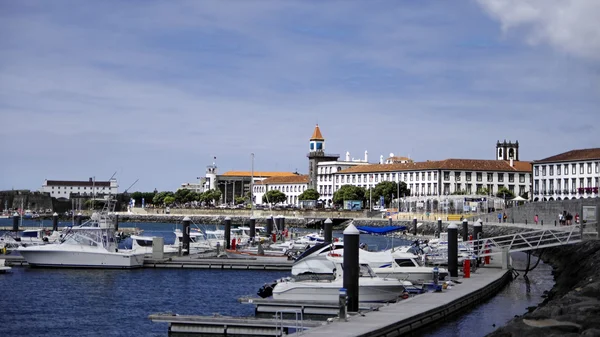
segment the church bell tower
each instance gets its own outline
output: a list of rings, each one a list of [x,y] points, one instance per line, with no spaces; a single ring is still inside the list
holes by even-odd
[[[325,144],[325,140],[322,134],[318,124],[317,124],[309,141],[309,152],[307,156],[309,159],[309,188],[317,189],[318,163],[326,161],[337,161],[339,157],[338,155],[331,155],[325,154],[324,150]]]

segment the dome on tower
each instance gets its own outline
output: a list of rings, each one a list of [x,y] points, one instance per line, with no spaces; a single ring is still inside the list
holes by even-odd
[[[321,132],[319,127],[318,124],[316,125],[311,138],[310,140],[313,141],[324,141],[324,139]]]

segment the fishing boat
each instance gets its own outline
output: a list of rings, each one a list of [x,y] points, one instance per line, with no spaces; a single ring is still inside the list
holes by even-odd
[[[125,269],[142,267],[144,260],[144,253],[124,252],[118,252],[114,213],[115,200],[109,197],[105,199],[105,204],[101,212],[93,214],[91,218],[80,226],[69,229],[60,243],[23,247],[18,248],[19,253],[23,256],[29,265],[33,267],[63,267],[86,268],[121,268]]]
[[[343,287],[343,269],[342,267],[343,259],[329,257],[329,259],[335,266],[332,279],[309,279],[299,280],[292,278],[283,279],[278,281],[272,289],[272,293],[273,299],[279,300],[298,301],[309,299],[313,299],[328,302],[337,302],[339,298],[339,289]],[[359,266],[359,302],[391,302],[400,299],[407,291],[407,287],[414,287],[410,282],[399,280],[395,278],[383,278],[376,275],[366,262],[361,262]]]

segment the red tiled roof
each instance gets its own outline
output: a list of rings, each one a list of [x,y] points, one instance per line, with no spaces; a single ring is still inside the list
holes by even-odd
[[[540,160],[535,161],[535,163],[552,162],[574,161],[585,160],[593,160],[600,159],[600,148],[591,148],[589,149],[581,149],[573,150],[556,155]]]
[[[296,175],[292,176],[288,176],[274,177],[268,178],[257,183],[257,185],[261,185],[282,184],[305,184],[309,182],[309,176],[307,175]]]
[[[447,159],[440,161],[432,161],[405,163],[383,164],[377,164],[357,166],[340,171],[340,173],[369,173],[382,172],[405,171],[443,170],[485,171],[532,172],[532,166],[530,162],[518,161],[514,161],[511,167],[509,161],[493,160],[457,159]]]
[[[267,172],[255,171],[254,173],[254,177],[272,177],[295,176],[298,174],[291,172]],[[246,177],[251,177],[253,172],[249,171],[229,171],[224,173],[220,176],[225,176]]]
[[[46,186],[88,186],[93,187],[91,186],[104,187],[110,187],[110,181],[94,181],[96,182],[90,181],[63,181],[47,180],[46,182]]]

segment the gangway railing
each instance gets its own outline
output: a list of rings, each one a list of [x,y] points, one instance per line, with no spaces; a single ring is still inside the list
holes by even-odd
[[[477,257],[482,257],[500,254],[506,249],[510,252],[515,252],[533,250],[550,247],[553,247],[578,243],[587,240],[598,239],[598,233],[595,225],[588,224],[583,226],[577,225],[562,227],[558,227],[527,231],[518,233],[462,242],[467,245],[474,248],[479,246]]]
[[[275,315],[276,327],[276,336],[284,336],[284,328],[292,328],[295,330],[295,334],[298,335],[302,334],[304,332],[303,319],[303,313],[301,309],[285,309],[276,311]],[[295,324],[292,326],[286,326],[284,322],[284,314],[291,314],[295,315]]]

